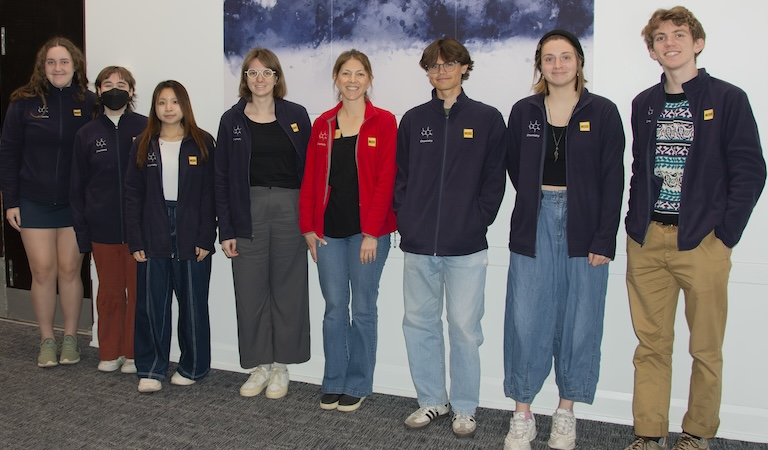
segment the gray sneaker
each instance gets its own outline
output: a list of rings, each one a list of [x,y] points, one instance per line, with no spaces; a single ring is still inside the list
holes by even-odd
[[[80,348],[78,347],[76,339],[72,336],[66,335],[62,343],[59,348],[60,353],[59,360],[59,364],[77,364],[80,360]]]
[[[687,433],[683,432],[681,436],[677,440],[674,446],[673,445],[673,450],[706,450],[710,448],[707,439],[700,438],[696,438]]]
[[[40,345],[40,349],[38,357],[38,367],[52,367],[58,365],[57,356],[57,346],[54,339],[48,338],[43,341]]]
[[[625,450],[667,450],[666,439],[667,438],[663,438],[658,442],[654,439],[643,437],[638,436]]]

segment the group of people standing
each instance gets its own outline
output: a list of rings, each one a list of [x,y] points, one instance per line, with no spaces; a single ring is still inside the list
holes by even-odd
[[[592,403],[597,386],[609,263],[615,256],[624,185],[624,130],[616,104],[585,89],[584,52],[577,36],[555,29],[541,37],[534,54],[534,94],[515,103],[506,125],[499,110],[469,98],[462,87],[475,66],[464,44],[447,37],[428,44],[419,62],[433,88],[431,100],[406,112],[398,124],[392,113],[374,106],[369,97],[374,72],[367,56],[354,48],[339,55],[331,72],[339,103],[311,123],[305,107],[286,100],[287,79],[275,53],[256,47],[243,58],[238,103],[222,115],[216,141],[196,124],[187,90],[177,81],[162,81],[154,90],[148,118],[133,112],[136,80],[126,68],[111,65],[98,73],[95,95],[88,90],[83,53],[67,39],[54,38],[40,50],[30,82],[13,93],[0,144],[0,173],[6,218],[21,234],[33,274],[32,300],[41,331],[40,368],[80,361],[75,335],[83,295],[79,274],[83,253],[92,252],[98,275],[99,370],[138,373],[140,392],[160,391],[168,370],[171,332],[171,301],[174,291],[179,303],[178,336],[182,356],[170,383],[187,386],[208,375],[211,360],[208,294],[217,225],[222,250],[232,262],[241,366],[250,372],[239,394],[279,399],[288,393],[288,366],[310,359],[309,307],[307,251],[317,266],[325,307],[322,331],[325,362],[319,405],[323,410],[355,411],[372,392],[377,343],[377,301],[379,284],[395,230],[399,231],[403,253],[404,337],[419,408],[405,419],[407,429],[421,429],[452,412],[451,429],[460,438],[476,432],[488,243],[485,236],[500,208],[508,175],[517,193],[508,236],[510,253],[504,326],[504,392],[516,402],[504,449],[529,450],[538,430],[530,408],[553,366],[560,395],[548,441],[550,448],[573,449],[576,444],[575,402]],[[640,343],[635,354],[634,418],[637,438],[627,449],[666,450],[674,316],[680,288],[684,291],[693,360],[689,405],[675,449],[706,449],[718,426],[730,250],[739,240],[764,185],[766,170],[755,121],[745,92],[698,69],[695,60],[705,45],[704,29],[689,10],[679,7],[656,11],[642,32],[651,56],[663,68],[662,82],[638,95],[632,105],[633,158],[627,226],[627,282],[633,324]],[[64,340],[57,348],[52,327],[57,285],[65,321]],[[450,387],[446,381],[443,307],[447,317]]]

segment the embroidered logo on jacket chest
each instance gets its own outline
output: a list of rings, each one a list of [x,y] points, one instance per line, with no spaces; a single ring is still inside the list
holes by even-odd
[[[96,149],[95,153],[101,153],[107,151],[107,144],[106,140],[102,137],[97,139],[96,138],[95,145]]]
[[[433,141],[432,137],[433,135],[433,130],[429,127],[428,126],[421,129],[421,133],[422,139],[420,139],[419,143],[432,143]]]
[[[534,121],[530,121],[528,127],[528,132],[525,137],[540,138],[541,136],[541,124],[536,120]]]

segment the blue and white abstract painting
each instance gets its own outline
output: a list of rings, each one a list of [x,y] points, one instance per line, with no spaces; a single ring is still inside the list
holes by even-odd
[[[506,116],[515,101],[529,94],[533,80],[533,60],[536,43],[543,34],[555,28],[567,29],[580,37],[586,58],[585,74],[590,79],[595,0],[224,0],[224,17],[225,97],[229,106],[235,102],[242,58],[252,47],[261,46],[273,50],[280,58],[288,85],[288,99],[304,105],[313,117],[332,107],[336,102],[331,75],[332,66],[339,53],[352,48],[362,51],[371,59],[374,75],[372,98],[374,103],[399,115],[430,98],[431,87],[418,62],[425,46],[438,37],[455,37],[466,45],[475,63],[475,69],[464,85],[467,95],[496,107]]]

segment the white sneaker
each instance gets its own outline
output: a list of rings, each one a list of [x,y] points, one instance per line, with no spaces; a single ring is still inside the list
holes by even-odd
[[[452,421],[452,430],[455,436],[460,437],[469,437],[473,436],[476,430],[477,425],[475,420],[473,416],[462,414],[454,414]]]
[[[197,380],[190,379],[181,375],[178,371],[175,372],[170,381],[172,385],[183,386],[189,386],[195,384]]]
[[[121,368],[121,373],[128,374],[133,374],[137,373],[137,369],[135,365],[135,360],[133,359],[125,359],[125,360]]]
[[[277,367],[272,367],[270,378],[266,391],[265,396],[270,399],[278,399],[284,397],[288,391],[289,377],[287,368]]]
[[[270,373],[271,372],[260,366],[250,372],[251,374],[247,381],[240,387],[240,395],[246,397],[251,397],[260,394],[267,385],[270,377]]]
[[[576,420],[572,411],[561,409],[557,409],[555,413],[552,417],[552,427],[550,437],[548,443],[549,447],[560,450],[571,450],[575,448],[576,444]]]
[[[535,416],[531,415],[531,419],[525,419],[525,412],[515,412],[510,420],[510,429],[504,440],[504,450],[531,450],[530,442],[534,440],[537,434],[535,420]]]
[[[122,366],[125,360],[124,356],[121,356],[116,359],[112,360],[101,360],[98,365],[98,370],[104,372],[113,372]]]
[[[412,429],[420,429],[426,427],[434,420],[435,420],[447,417],[450,410],[447,404],[445,405],[430,407],[422,407],[417,410],[407,417],[404,423],[407,428]]]
[[[138,385],[138,391],[142,393],[150,393],[160,391],[162,387],[162,383],[158,380],[147,378],[141,378]]]

